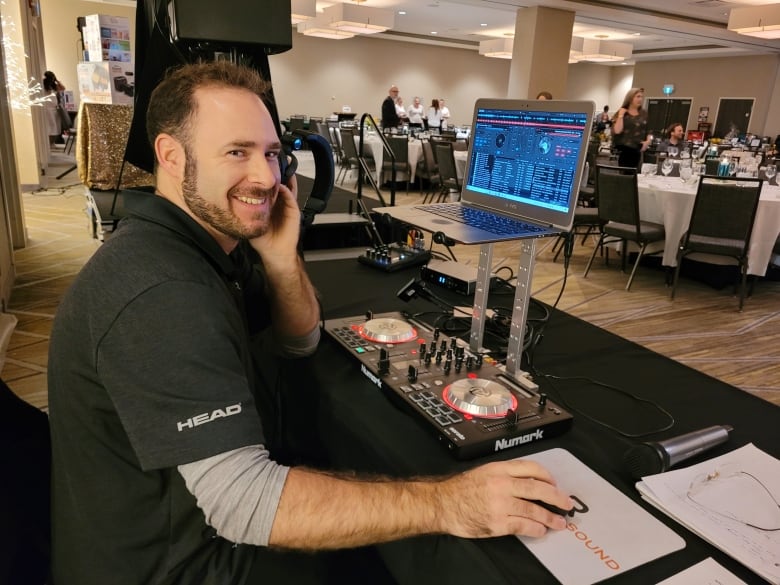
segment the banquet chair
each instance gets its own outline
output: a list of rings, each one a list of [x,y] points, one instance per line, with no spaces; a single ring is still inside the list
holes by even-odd
[[[641,246],[625,289],[629,291],[639,264],[649,243],[665,240],[665,229],[663,225],[641,220],[639,212],[639,196],[637,180],[637,170],[633,168],[598,165],[596,175],[596,189],[598,193],[598,216],[603,223],[600,236],[587,265],[583,277],[587,277],[596,254],[600,247],[608,243],[621,242],[622,269],[625,271],[627,260],[627,243],[631,241]],[[608,248],[604,260],[608,262]]]
[[[705,175],[717,175],[719,163],[720,163],[720,159],[717,156],[713,157],[709,156],[705,158]]]
[[[340,146],[336,142],[333,134],[328,124],[324,122],[316,122],[316,132],[324,138],[329,143],[334,154],[336,163],[340,163],[341,157]]]
[[[287,130],[291,133],[296,130],[303,130],[305,125],[305,118],[302,116],[298,116],[292,115],[294,116],[290,116]]]
[[[734,258],[737,262],[740,270],[739,297],[739,310],[743,310],[747,276],[749,247],[763,182],[761,179],[702,176],[699,183],[688,229],[681,240],[677,255],[677,265],[675,269],[670,298],[674,299],[682,260],[691,253],[703,253]]]
[[[461,190],[461,186],[460,181],[457,176],[457,170],[451,142],[445,141],[443,142],[433,142],[433,148],[437,158],[441,184],[441,189],[438,201],[444,201],[452,190],[457,191],[459,198]]]
[[[388,135],[387,139],[394,158],[384,157],[382,165],[382,179],[384,182],[385,174],[389,172],[390,180],[395,180],[397,172],[406,173],[406,192],[408,195],[411,172],[411,168],[409,162],[408,152],[409,146],[407,135]]]
[[[341,140],[342,155],[340,167],[336,180],[341,176],[341,180],[340,184],[343,185],[347,173],[359,168],[359,164],[357,148],[355,143],[353,130],[346,128],[342,128],[340,132]]]
[[[577,236],[582,235],[582,245],[594,230],[600,232],[602,222],[598,215],[598,198],[595,188],[588,185],[588,179],[590,175],[590,163],[586,161],[578,195],[571,231],[559,234],[552,248],[554,253],[553,262],[557,261],[558,256],[570,239],[572,248]]]
[[[441,179],[437,165],[434,159],[433,148],[431,142],[427,140],[422,140],[422,156],[418,164],[418,168],[416,172],[417,176],[421,178],[421,190],[423,178],[428,181],[428,187],[424,193],[422,203],[427,203],[430,196],[431,200],[437,192],[436,187],[441,188]]]

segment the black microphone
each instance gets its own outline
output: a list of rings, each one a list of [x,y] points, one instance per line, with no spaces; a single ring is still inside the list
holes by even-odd
[[[644,476],[660,473],[679,463],[697,455],[711,448],[727,441],[733,428],[728,425],[717,425],[658,442],[647,442],[633,447],[625,453],[623,460],[633,478],[638,479]]]

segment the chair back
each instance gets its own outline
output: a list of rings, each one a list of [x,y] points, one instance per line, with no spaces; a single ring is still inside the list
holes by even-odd
[[[683,240],[683,248],[707,251],[711,246],[713,254],[725,244],[736,249],[741,257],[747,254],[763,182],[761,179],[702,176],[700,180],[688,229]]]
[[[637,172],[635,168],[629,167],[618,167],[598,164],[596,176],[596,192],[598,196],[598,206],[600,219],[605,222],[613,222],[636,226],[638,238],[640,233],[639,218]]]
[[[717,175],[719,163],[719,158],[715,157],[707,157],[705,160],[705,175]]]
[[[345,158],[354,162],[356,162],[358,158],[357,146],[355,144],[355,135],[352,129],[346,128],[342,128],[340,132],[341,138],[341,146],[343,150]]]
[[[394,155],[397,167],[405,168],[408,163],[408,151],[409,145],[407,136],[403,135],[392,135],[388,137],[390,148]]]
[[[460,182],[458,178],[452,146],[451,142],[447,141],[441,142],[433,142],[433,149],[436,153],[436,157],[438,162],[438,168],[443,184],[449,184],[449,186],[460,190]]]
[[[296,130],[300,130],[304,129],[304,125],[305,125],[303,116],[290,116],[288,128],[289,132],[292,132]]]
[[[656,174],[659,176],[663,176],[663,171],[662,169],[664,161],[668,158],[674,161],[675,159],[671,157],[665,156],[659,156],[656,165]],[[673,177],[680,177],[681,160],[677,160],[677,162],[673,162],[672,166],[672,170],[668,176]]]
[[[438,167],[434,155],[432,144],[429,140],[424,140],[422,143],[422,158],[425,169],[429,176],[434,175],[438,173]]]
[[[340,148],[339,144],[335,141],[334,135],[331,131],[331,129],[327,123],[323,122],[316,122],[316,132],[320,135],[330,144],[333,151],[337,158],[340,159],[341,155]]]

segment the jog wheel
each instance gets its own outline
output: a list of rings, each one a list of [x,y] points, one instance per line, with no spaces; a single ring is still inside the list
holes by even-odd
[[[357,328],[358,334],[365,339],[378,343],[393,344],[407,342],[413,340],[417,337],[417,331],[409,324],[399,319],[387,318],[376,318],[368,321]]]
[[[476,378],[465,378],[452,383],[443,390],[443,400],[453,408],[463,413],[482,418],[499,418],[505,416],[509,409],[517,410],[517,399],[510,391],[499,383],[488,380]]]

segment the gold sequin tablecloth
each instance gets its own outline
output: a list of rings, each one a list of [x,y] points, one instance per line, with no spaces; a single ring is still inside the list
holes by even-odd
[[[78,119],[76,159],[80,180],[91,189],[112,190],[116,188],[132,120],[133,109],[130,105],[86,103],[82,102]],[[120,188],[132,188],[153,185],[155,180],[152,175],[129,163],[125,163]]]

